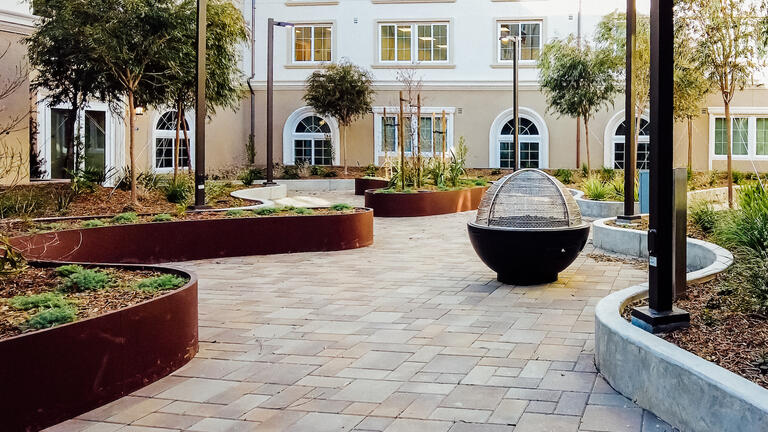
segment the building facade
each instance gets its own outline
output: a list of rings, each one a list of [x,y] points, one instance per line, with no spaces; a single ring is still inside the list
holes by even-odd
[[[463,138],[469,149],[468,166],[481,168],[512,167],[514,163],[513,93],[513,52],[504,35],[522,35],[519,57],[520,154],[522,166],[545,168],[576,168],[576,120],[551,114],[538,84],[537,58],[545,42],[575,34],[591,40],[596,25],[605,14],[624,8],[625,1],[527,0],[245,0],[238,2],[249,25],[255,7],[253,69],[250,45],[243,46],[243,88],[251,88],[256,108],[252,114],[248,94],[237,111],[221,111],[208,122],[206,160],[210,171],[244,165],[252,115],[255,127],[256,163],[262,165],[266,162],[266,51],[267,17],[294,23],[294,27],[275,27],[275,90],[274,145],[276,161],[289,166],[300,161],[315,165],[377,165],[398,148],[396,118],[399,108],[399,91],[405,89],[397,74],[407,69],[421,84],[421,122],[413,114],[403,127],[407,133],[420,125],[424,153],[442,152],[443,135],[448,149]],[[347,154],[340,142],[340,131],[336,120],[319,116],[302,101],[305,79],[326,62],[348,61],[372,71],[376,93],[373,112],[356,121],[347,131]],[[768,91],[759,86],[739,92],[734,99],[734,169],[768,171]],[[125,166],[127,140],[126,121],[96,103],[81,113],[81,131],[97,162],[107,168]],[[141,169],[165,172],[173,169],[174,110],[149,110],[137,121],[137,158]],[[725,169],[725,126],[721,97],[713,93],[702,105],[702,114],[693,123],[693,169]],[[589,150],[591,166],[623,167],[623,95],[611,107],[600,112],[589,122]],[[60,175],[56,161],[61,152],[62,108],[39,104],[37,144],[45,156],[49,177]],[[676,129],[674,142],[677,166],[687,163],[687,126],[680,123]],[[642,121],[638,146],[638,166],[648,163],[648,117]],[[190,147],[194,149],[194,114],[188,111],[186,117]],[[581,127],[581,161],[587,160],[587,131]],[[181,165],[193,163],[195,155],[182,149]],[[413,139],[406,139],[405,148],[410,153]]]

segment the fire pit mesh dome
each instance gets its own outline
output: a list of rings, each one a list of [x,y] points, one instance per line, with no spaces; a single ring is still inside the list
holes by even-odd
[[[524,169],[504,177],[492,185],[484,196],[479,206],[476,221],[477,225],[494,227],[539,229],[572,227],[582,225],[582,219],[578,205],[572,195],[558,180],[542,171],[534,169]]]

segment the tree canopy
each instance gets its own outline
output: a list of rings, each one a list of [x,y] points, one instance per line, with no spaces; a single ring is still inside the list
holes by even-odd
[[[596,49],[584,43],[580,48],[573,36],[563,40],[555,40],[545,45],[539,60],[540,76],[540,84],[545,95],[549,110],[561,116],[580,117],[584,119],[586,132],[587,163],[590,167],[589,134],[589,120],[601,109],[613,103],[613,99],[619,91],[614,75],[615,67],[615,58],[612,51],[604,48]]]

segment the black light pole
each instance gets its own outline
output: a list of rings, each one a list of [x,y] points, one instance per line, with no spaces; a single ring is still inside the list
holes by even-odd
[[[650,223],[648,235],[649,265],[649,306],[636,308],[631,312],[633,324],[653,333],[664,332],[689,325],[690,318],[688,313],[672,306],[675,295],[675,265],[685,265],[681,262],[675,263],[675,252],[674,226],[675,210],[673,156],[673,99],[674,45],[670,41],[674,41],[673,0],[652,0],[650,24],[651,35],[650,72],[650,165]]]
[[[266,154],[267,162],[267,169],[265,185],[270,186],[277,185],[274,181],[273,144],[273,111],[274,105],[273,96],[274,78],[273,74],[274,64],[274,26],[285,27],[294,27],[292,23],[276,21],[272,18],[268,18],[267,57],[267,144]]]
[[[633,55],[636,49],[636,0],[627,0],[626,23],[626,68],[625,91],[625,126],[624,161],[624,214],[617,217],[619,223],[628,223],[640,219],[640,215],[635,215],[635,202],[634,197],[636,162],[636,136],[637,124],[635,114],[635,99],[633,89]]]
[[[519,83],[518,44],[520,43],[520,36],[503,36],[498,39],[503,42],[512,42],[513,46],[513,69],[514,73],[513,82],[513,110],[514,132],[514,148],[515,163],[514,170],[520,170],[520,161],[519,130],[519,99],[518,101]]]
[[[207,19],[206,14],[207,0],[198,0],[197,3],[196,62],[196,84],[195,107],[195,199],[194,208],[205,208],[205,137],[206,105],[206,27]]]

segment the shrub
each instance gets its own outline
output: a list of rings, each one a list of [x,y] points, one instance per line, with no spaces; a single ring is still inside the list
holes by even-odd
[[[732,173],[733,183],[738,185],[743,183],[744,180],[747,179],[747,175],[741,171],[733,170]]]
[[[279,209],[278,209],[274,207],[263,207],[253,210],[254,215],[255,214],[261,216],[271,215],[279,212]]]
[[[295,166],[285,166],[283,167],[282,178],[285,179],[299,179],[300,177],[298,168]]]
[[[70,305],[66,306],[46,309],[36,314],[26,321],[25,326],[34,329],[43,329],[70,322],[76,318],[76,309]]]
[[[41,308],[53,308],[66,306],[68,303],[61,294],[50,292],[45,292],[45,293],[23,296],[16,296],[10,299],[9,298],[9,303],[13,308],[21,310],[27,310]]]
[[[584,182],[582,186],[586,197],[590,199],[598,201],[602,201],[607,200],[611,192],[609,188],[606,184],[602,182],[600,178],[596,176],[589,176]]]
[[[768,258],[747,250],[743,250],[736,253],[737,257],[733,265],[728,271],[728,275],[721,290],[723,294],[736,293],[737,306],[741,309],[762,314],[768,313]]]
[[[600,172],[600,177],[603,182],[609,182],[613,180],[616,174],[614,169],[606,167],[603,167]]]
[[[42,223],[37,225],[36,228],[41,231],[55,231],[60,230],[64,228],[64,223],[53,222],[51,223]]]
[[[295,213],[299,215],[310,215],[314,213],[315,212],[311,209],[302,207],[298,207],[293,210],[294,212]]]
[[[339,203],[331,206],[330,208],[335,211],[342,211],[351,210],[353,207],[351,205],[344,203]]]
[[[127,224],[134,223],[138,221],[138,215],[134,212],[125,212],[114,216],[111,221],[116,224]]]
[[[501,175],[502,173],[501,169],[495,168],[490,171],[490,174],[495,176],[496,175]]]
[[[152,220],[154,221],[152,222],[164,222],[171,221],[173,218],[170,214],[166,213],[162,213],[154,216]]]
[[[488,185],[488,181],[486,179],[478,178],[479,179],[475,179],[471,182],[476,186],[486,186]]]
[[[364,172],[364,176],[369,177],[376,177],[378,170],[378,169],[374,164],[370,164],[365,168]]]
[[[703,231],[703,232],[708,234],[714,232],[718,220],[718,216],[711,204],[705,201],[700,201],[692,204],[690,210],[690,218],[693,224]]]
[[[581,169],[581,173],[582,177],[586,178],[589,177],[590,174],[588,165],[586,163],[582,163]]]
[[[97,219],[94,219],[90,220],[82,221],[81,226],[84,228],[93,228],[105,226],[105,223],[101,220]]]
[[[763,257],[768,257],[768,193],[759,184],[743,186],[739,191],[739,208],[729,212],[723,223],[718,225],[717,237],[728,246],[747,248]]]
[[[0,218],[21,217],[30,216],[38,209],[44,206],[46,197],[33,188],[20,188],[7,190],[0,194]],[[71,193],[68,188],[55,189],[69,194]]]
[[[144,172],[140,172],[137,177],[137,184],[141,185],[145,190],[152,191],[161,189],[164,180],[163,176],[152,171],[146,171]]]
[[[187,279],[171,274],[166,274],[161,276],[145,279],[137,283],[135,287],[139,290],[152,292],[176,289],[186,283]]]
[[[107,274],[98,270],[84,269],[84,270],[71,274],[62,281],[60,288],[65,291],[70,292],[76,292],[100,290],[104,288],[111,283],[111,277]]]
[[[85,269],[82,266],[73,264],[65,265],[61,266],[56,269],[56,273],[60,276],[65,277],[71,276],[73,274],[81,272]]]
[[[318,176],[324,176],[329,172],[327,168],[326,168],[322,166],[313,165],[315,166],[311,166],[310,173],[311,175]]]
[[[167,200],[172,203],[180,204],[181,203],[186,203],[193,194],[194,187],[194,183],[189,176],[183,175],[178,175],[175,180],[171,179],[164,185],[163,190]]]
[[[240,209],[230,209],[232,210],[227,210],[225,214],[226,216],[227,217],[241,217],[245,214],[244,210]]]
[[[323,176],[323,177],[328,178],[333,178],[338,176],[338,173],[334,170],[328,170]]]
[[[448,181],[453,187],[458,187],[460,178],[466,174],[465,166],[466,164],[466,158],[468,151],[468,149],[463,136],[459,138],[459,142],[455,149],[451,149],[450,161],[448,165],[447,175]]]
[[[249,168],[243,172],[238,176],[238,180],[239,180],[246,186],[252,185],[255,181],[259,180],[264,179],[264,175],[262,170],[257,168]]]
[[[573,171],[572,171],[568,169],[564,169],[560,168],[562,169],[557,169],[554,174],[555,177],[559,179],[562,183],[567,184],[572,184],[573,182]]]

